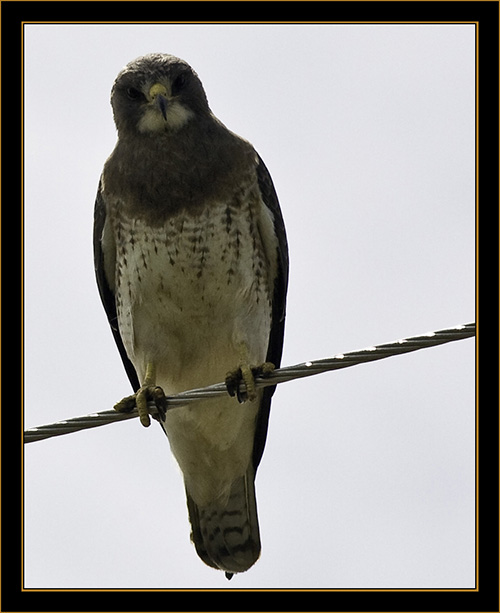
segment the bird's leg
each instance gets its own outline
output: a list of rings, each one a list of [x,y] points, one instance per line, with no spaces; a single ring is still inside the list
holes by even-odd
[[[228,372],[225,379],[227,390],[230,396],[236,396],[240,404],[247,400],[251,401],[255,400],[257,396],[257,392],[255,384],[255,377],[260,376],[264,377],[275,371],[275,365],[270,362],[265,362],[257,367],[249,364],[248,359],[243,359],[235,370]],[[245,385],[245,391],[240,393],[240,384],[242,381]],[[242,354],[246,357],[247,352],[243,350]]]
[[[161,419],[164,420],[166,411],[166,402],[165,395],[161,387],[156,386],[156,370],[153,362],[148,362],[146,368],[146,372],[143,384],[136,394],[136,404],[141,424],[145,427],[150,426],[150,420],[148,408],[148,401],[152,400],[155,404]]]
[[[134,395],[126,397],[119,402],[115,404],[114,409],[120,412],[128,412],[137,407],[138,412],[141,423],[144,427],[150,426],[150,412],[148,409],[148,402],[153,401],[157,410],[152,414],[159,417],[162,421],[165,419],[167,404],[166,398],[162,388],[155,385],[156,375],[155,365],[152,362],[148,362],[143,384],[138,391]]]

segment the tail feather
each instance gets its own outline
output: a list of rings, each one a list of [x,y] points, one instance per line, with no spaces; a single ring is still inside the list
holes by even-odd
[[[249,470],[247,474],[233,481],[227,503],[214,502],[207,506],[201,507],[197,505],[186,490],[187,502],[192,529],[191,537],[200,558],[209,566],[226,571],[226,576],[245,571],[253,565],[259,557],[261,549],[255,495],[253,470]]]

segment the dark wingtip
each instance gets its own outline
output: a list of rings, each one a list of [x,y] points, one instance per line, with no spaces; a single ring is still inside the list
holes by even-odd
[[[225,572],[225,575],[227,580],[231,580],[234,574],[235,573]]]

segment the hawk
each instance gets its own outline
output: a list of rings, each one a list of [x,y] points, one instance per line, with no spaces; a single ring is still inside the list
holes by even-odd
[[[267,373],[280,364],[283,343],[288,267],[288,249],[283,218],[269,172],[251,144],[226,128],[211,112],[201,81],[187,62],[168,54],[150,54],[132,61],[117,75],[110,97],[119,140],[103,168],[96,199],[94,219],[94,257],[98,289],[124,366],[135,393],[114,406],[120,411],[137,407],[142,424],[149,425],[148,401],[158,408],[151,412],[163,429],[183,474],[193,541],[200,558],[211,567],[225,571],[228,578],[253,566],[261,551],[254,482],[265,444],[273,386],[256,390],[254,376]],[[187,407],[168,410],[165,396],[226,380],[228,397],[200,401]]]

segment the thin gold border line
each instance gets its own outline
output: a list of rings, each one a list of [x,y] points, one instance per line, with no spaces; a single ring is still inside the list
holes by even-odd
[[[21,21],[21,100],[22,104],[21,121],[21,293],[22,306],[21,311],[21,378],[22,424],[24,424],[24,248],[24,49],[25,30],[23,26],[36,24],[45,25],[97,25],[101,24],[122,25],[152,25],[156,24],[189,25],[322,25],[405,25],[433,25],[446,24],[451,25],[466,24],[475,26],[476,73],[475,77],[476,93],[476,165],[476,274],[478,270],[478,261],[479,255],[477,251],[479,221],[478,217],[479,133],[479,81],[479,22],[474,20],[466,21],[386,21],[269,21],[264,21]],[[476,588],[359,588],[355,589],[341,588],[291,588],[265,588],[245,589],[215,588],[205,589],[153,588],[149,589],[133,588],[120,589],[116,588],[103,589],[99,588],[80,589],[76,588],[24,588],[24,463],[23,426],[21,436],[21,477],[23,486],[21,490],[22,518],[21,543],[21,592],[31,593],[48,592],[208,592],[367,592],[479,592],[479,586],[479,500],[478,493],[479,459],[478,455],[479,435],[478,394],[477,387],[479,334],[477,330],[476,335],[476,508]],[[478,306],[478,297],[476,292],[476,310]]]
[[[171,21],[69,21],[42,20],[38,21],[21,21],[22,25],[88,25],[196,25],[385,25],[439,25],[443,24],[448,25],[466,24],[473,25],[478,25],[479,21],[469,20],[452,20],[448,21],[436,20],[406,21],[402,20],[392,21],[388,20],[374,21],[355,20],[341,21],[254,21],[223,21],[219,20],[211,21],[185,21],[187,20]],[[164,0],[151,0],[154,1],[166,1]],[[431,2],[435,0],[423,0]],[[92,1],[101,1],[99,0],[89,0]]]

